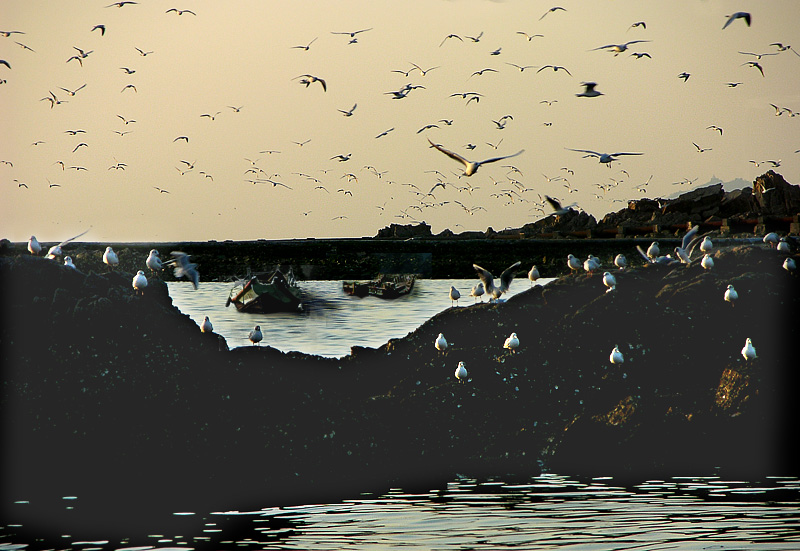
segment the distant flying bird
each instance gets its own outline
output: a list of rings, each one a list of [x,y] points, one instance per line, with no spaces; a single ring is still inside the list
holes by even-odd
[[[14,30],[16,31],[0,31],[0,35],[4,36],[5,37],[9,37],[13,34],[26,34],[22,31],[18,31]]]
[[[758,62],[754,62],[753,61],[742,64],[742,66],[746,65],[751,67],[756,68],[759,70],[763,77],[765,76],[763,68]]]
[[[507,62],[505,63],[516,68],[520,70],[520,72],[524,72],[525,69],[533,68],[537,67],[532,65],[521,66],[514,63]]]
[[[564,11],[566,11],[566,9],[562,7],[559,6],[555,6],[546,11],[539,19],[540,22],[545,16],[549,14],[559,10]]]
[[[731,15],[727,16],[728,18],[726,22],[722,28],[723,30],[729,26],[735,20],[740,18],[744,20],[748,27],[751,25],[751,14],[747,12],[736,12]]]
[[[439,68],[439,66],[435,66],[428,69],[424,70],[419,66],[416,64],[412,63],[410,64],[420,72],[421,76],[425,76],[428,72],[433,70],[437,68]]]
[[[307,44],[305,45],[292,46],[291,48],[294,49],[302,49],[307,52],[310,48],[311,44],[312,44],[319,38],[317,37],[316,37]]]
[[[470,77],[475,76],[481,76],[486,72],[498,72],[497,70],[490,68],[484,68],[484,69],[477,71],[473,72]]]
[[[72,151],[73,153],[77,151],[80,147],[84,146],[88,147],[88,144],[84,142],[80,142],[82,143],[77,144],[73,150]]]
[[[571,74],[566,68],[562,66],[548,65],[543,65],[538,71],[537,69],[537,74],[543,70],[547,68],[552,68],[554,72],[558,72],[556,71],[562,70],[568,74],[568,75],[572,76]]]
[[[644,29],[646,29],[646,23],[643,21],[639,21],[634,23],[627,29],[629,30],[633,28],[640,27],[640,26]]]
[[[144,57],[148,55],[153,53],[153,51],[145,51],[137,47],[134,47],[139,53],[142,57]]]
[[[127,74],[134,74],[136,71],[127,67],[120,67],[120,69],[124,71]]]
[[[727,86],[733,88],[738,87],[736,86],[743,84],[740,82],[730,82],[726,83]]]
[[[686,72],[683,72],[678,75],[678,78],[680,78],[684,80],[684,82],[688,81],[689,77],[690,79],[691,74]]]
[[[394,127],[392,127],[382,132],[375,136],[376,139],[385,136],[390,132],[394,130]]]
[[[101,35],[102,37],[105,33],[106,29],[105,25],[101,24],[100,24],[93,26],[93,27],[90,32],[94,31],[99,29],[101,31]]]
[[[481,165],[517,156],[524,152],[524,149],[514,154],[505,156],[492,158],[481,161],[470,161],[458,154],[448,150],[434,143],[429,138],[428,140],[431,146],[451,158],[463,164],[465,168],[464,173],[465,176],[470,176],[474,174]]]
[[[324,91],[327,91],[327,86],[325,80],[322,79],[313,75],[308,74],[304,74],[294,78],[293,80],[300,79],[300,83],[303,84],[307,87],[311,84],[318,81],[321,85]]]
[[[353,107],[349,110],[344,110],[338,109],[339,112],[343,113],[344,116],[349,117],[353,115],[353,113],[357,106],[357,103],[353,105]]]
[[[124,123],[126,125],[133,123],[137,122],[136,121],[132,119],[127,119],[124,117],[120,115],[117,115]]]
[[[131,84],[127,84],[121,91],[121,93],[125,91],[127,89],[131,89],[135,92],[137,92],[135,85]]]
[[[122,1],[116,2],[106,6],[104,7],[116,7],[120,8],[126,5],[134,5],[139,3],[134,1],[129,1],[125,0],[127,1]]]
[[[712,148],[702,148],[697,144],[694,142],[691,143],[695,146],[695,147],[699,153],[703,153],[703,152],[712,150]]]
[[[575,94],[578,97],[596,97],[604,94],[595,90],[597,83],[595,82],[584,82],[580,84],[585,88],[583,92]]]
[[[331,34],[345,35],[349,35],[351,39],[352,38],[355,38],[357,34],[359,34],[373,29],[371,28],[366,28],[368,29],[363,29],[351,32],[331,32]]]
[[[336,155],[330,158],[330,160],[334,160],[335,159],[339,161],[340,162],[342,162],[350,160],[352,153],[345,154],[347,155],[342,154]]]
[[[610,44],[595,48],[589,51],[603,50],[607,49],[609,51],[614,52],[615,57],[616,56],[623,52],[627,50],[629,45],[637,43],[650,42],[650,40],[635,40],[620,44]]]
[[[566,206],[562,206],[561,202],[557,199],[551,197],[545,194],[545,200],[550,206],[553,210],[552,215],[560,216],[569,212],[573,209],[570,208],[577,205],[577,203],[573,203]]]
[[[87,85],[83,83],[83,85],[74,90],[70,90],[62,87],[58,87],[62,90],[68,93],[68,95],[73,96],[79,91]]]
[[[652,59],[652,56],[648,53],[645,52],[641,53],[637,52],[633,52],[629,55],[634,56],[638,59],[642,59],[640,58],[645,57]]]
[[[529,34],[525,32],[521,31],[517,31],[516,35],[517,34],[521,34],[528,40],[526,41],[530,41],[534,38],[539,37],[544,37],[544,35],[538,34]]]
[[[175,142],[179,140],[185,140],[186,144],[187,143],[189,142],[189,138],[186,136],[178,136],[172,141]]]
[[[448,34],[440,44],[440,48],[444,43],[444,42],[451,38],[456,38],[463,42],[463,39],[459,36],[455,34]]]
[[[719,132],[719,133],[721,137],[723,133],[723,129],[722,128],[715,125],[711,125],[706,128],[707,129],[711,129]]]
[[[641,155],[644,153],[619,152],[608,154],[610,153],[601,153],[590,150],[575,149],[569,148],[565,148],[571,151],[586,153],[585,157],[597,157],[601,163],[605,163],[610,165],[613,161],[618,161],[615,157],[625,155]]]
[[[170,8],[172,9],[168,9],[165,13],[175,12],[179,15],[183,15],[184,13],[188,13],[196,16],[197,14],[194,12],[190,10],[182,10],[174,8]]]
[[[8,69],[11,69],[11,66],[8,61],[4,60],[5,59],[0,59],[0,63],[1,65],[5,65]]]

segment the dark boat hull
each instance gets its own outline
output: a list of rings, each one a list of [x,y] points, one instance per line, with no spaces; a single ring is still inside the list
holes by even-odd
[[[302,309],[302,303],[299,290],[296,286],[289,285],[285,280],[274,278],[268,283],[263,283],[254,277],[235,286],[230,293],[228,304],[232,304],[241,312],[263,313],[280,312],[294,312]]]
[[[415,278],[413,275],[384,275],[374,280],[368,281],[343,281],[343,290],[346,294],[359,297],[372,296],[387,299],[393,299],[410,294],[413,289]]]

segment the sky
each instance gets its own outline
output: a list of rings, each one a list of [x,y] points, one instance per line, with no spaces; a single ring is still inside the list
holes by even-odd
[[[538,0],[384,0],[290,1],[141,0],[118,7],[105,0],[5,0],[0,25],[0,58],[11,66],[0,65],[0,236],[15,241],[59,241],[90,229],[80,240],[96,242],[200,241],[374,236],[384,225],[427,222],[434,232],[516,228],[551,213],[542,200],[545,194],[578,206],[598,218],[626,207],[628,199],[665,197],[714,181],[752,180],[773,167],[791,183],[800,184],[800,116],[800,45],[800,3],[793,0],[764,2],[679,0],[671,3],[616,0],[543,2]],[[473,161],[524,152],[515,157],[483,165],[468,178],[461,164],[429,146],[428,139]],[[608,166],[571,149],[631,153]],[[585,81],[596,82],[597,97],[577,97]],[[750,11],[752,25],[739,18],[723,29],[729,13]],[[602,47],[637,40],[618,55]],[[479,92],[478,101],[458,95]]]

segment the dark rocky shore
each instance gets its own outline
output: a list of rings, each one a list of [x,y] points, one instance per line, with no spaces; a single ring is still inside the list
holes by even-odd
[[[162,507],[169,511],[257,507],[350,497],[392,486],[434,488],[459,474],[523,479],[544,470],[573,475],[614,475],[622,482],[674,476],[719,473],[745,479],[797,472],[797,400],[798,276],[781,269],[784,255],[761,244],[716,251],[714,268],[642,266],[617,273],[618,289],[607,294],[599,276],[565,276],[543,288],[536,286],[501,304],[451,308],[437,315],[408,336],[375,349],[356,348],[346,359],[328,359],[256,346],[228,350],[221,336],[201,333],[195,323],[172,306],[165,284],[154,279],[143,296],[133,296],[130,273],[82,274],[54,262],[25,255],[0,257],[4,318],[2,328],[3,507],[15,499],[46,500],[48,496],[78,495],[118,511],[122,502],[139,511]],[[746,363],[739,352],[749,336],[757,349],[758,359]],[[515,354],[502,348],[503,340],[514,330],[522,342]],[[734,307],[722,299],[727,284],[734,284],[740,296]],[[453,373],[459,361],[466,362],[470,380],[459,383]],[[614,344],[626,355],[621,367],[608,362]],[[440,354],[432,344],[441,331],[452,346]]]
[[[328,359],[260,347],[228,348],[222,336],[201,333],[193,321],[173,306],[164,282],[153,278],[143,296],[134,296],[130,281],[151,246],[141,244],[142,257],[113,274],[85,260],[103,250],[75,244],[80,272],[6,246],[0,259],[3,447],[2,482],[5,509],[12,500],[46,501],[54,496],[80,495],[83,503],[100,503],[86,529],[112,522],[104,510],[218,510],[336,499],[394,487],[430,489],[458,475],[525,479],[544,470],[572,475],[613,475],[622,483],[673,476],[721,473],[750,481],[768,475],[798,474],[797,358],[794,343],[800,334],[796,320],[800,298],[799,278],[780,267],[786,255],[759,243],[718,247],[713,268],[647,265],[630,249],[655,238],[669,251],[681,228],[632,239],[482,239],[480,249],[445,249],[448,243],[469,246],[470,238],[352,240],[377,244],[400,243],[444,247],[432,256],[431,266],[458,266],[457,277],[470,277],[473,260],[496,270],[512,261],[543,257],[543,246],[551,246],[561,274],[567,252],[598,254],[609,270],[611,253],[624,252],[636,267],[616,273],[618,288],[607,294],[600,276],[564,276],[544,287],[534,287],[505,302],[447,309],[404,338],[375,349],[356,348],[344,359]],[[247,244],[218,244],[215,258],[197,254],[210,266]],[[792,201],[797,188],[783,182],[766,195]],[[515,354],[502,348],[503,341],[513,330],[522,342]],[[739,351],[751,337],[759,357],[747,363]],[[722,300],[726,286],[733,283],[740,297],[734,306]],[[466,362],[470,380],[459,383],[453,373],[459,361]],[[608,357],[615,344],[625,354],[625,364],[612,366]],[[452,345],[444,354],[432,344],[440,331]],[[24,519],[23,525],[48,529],[46,518]],[[303,265],[295,256],[256,261]],[[318,251],[307,254],[344,262],[328,245],[328,257]]]

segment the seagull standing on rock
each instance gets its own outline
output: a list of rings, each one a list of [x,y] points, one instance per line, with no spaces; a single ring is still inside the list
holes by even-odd
[[[701,265],[704,269],[709,270],[710,270],[714,267],[714,263],[713,259],[710,254],[705,254],[702,259],[701,261]]]
[[[464,362],[460,361],[455,371],[455,377],[460,381],[464,381],[468,378],[468,373]]]
[[[259,344],[263,337],[261,330],[259,325],[256,325],[253,330],[249,333],[248,338],[253,345]]]
[[[614,290],[616,286],[616,281],[615,276],[610,273],[611,272],[605,271],[603,277],[603,282],[608,288],[607,292]]]
[[[579,259],[577,259],[573,254],[569,254],[567,259],[568,261],[568,266],[573,274],[576,271],[580,270],[582,265]]]
[[[738,292],[734,289],[733,285],[729,284],[724,294],[724,300],[734,305],[734,303],[738,298]]]
[[[708,236],[705,236],[702,241],[700,245],[700,248],[701,252],[708,254],[712,252],[713,250],[713,244],[711,240]]]
[[[619,350],[616,344],[610,355],[610,362],[613,364],[620,364],[624,363],[624,358],[621,352]]]
[[[158,250],[152,249],[149,253],[148,257],[146,260],[146,266],[154,273],[162,271],[162,262]]]
[[[143,295],[144,293],[144,289],[147,287],[148,283],[147,279],[142,270],[139,270],[135,276],[133,277],[132,284],[135,293]]]
[[[746,338],[746,343],[741,352],[741,353],[745,360],[749,360],[757,358],[756,351],[754,347],[750,338]]]
[[[516,333],[512,332],[510,336],[505,340],[504,344],[504,348],[508,349],[515,353],[516,347],[517,349],[520,343]]]
[[[771,247],[775,247],[779,241],[779,236],[775,232],[771,232],[764,235],[763,242]]]
[[[533,265],[531,269],[528,273],[528,277],[531,283],[531,286],[533,286],[540,276],[540,274],[536,265]]]
[[[458,301],[460,297],[460,293],[455,287],[451,285],[449,293],[449,296],[451,300],[451,306],[453,306]]]
[[[36,237],[32,235],[28,242],[28,249],[31,254],[37,255],[41,252],[42,248]]]
[[[208,316],[204,316],[203,322],[201,323],[200,328],[201,332],[205,333],[209,333],[213,332],[213,325],[212,325]]]
[[[647,255],[651,260],[655,260],[660,254],[660,249],[657,242],[653,241],[647,250]]]
[[[435,345],[436,349],[442,352],[446,351],[448,344],[445,338],[442,333],[439,333],[439,334],[435,341]]]
[[[77,270],[77,268],[73,262],[72,258],[70,256],[66,256],[64,259],[64,265],[70,268]]]
[[[789,257],[788,257],[784,260],[783,267],[784,269],[791,273],[795,272],[796,270],[796,263],[793,258]]]
[[[478,282],[471,290],[469,294],[471,296],[476,300],[480,297],[485,293],[484,287],[482,282]],[[483,302],[482,299],[481,297],[481,302]]]
[[[621,270],[623,270],[627,265],[627,261],[626,257],[622,254],[620,253],[615,257],[614,262],[615,266],[616,266]]]
[[[117,255],[110,246],[107,246],[102,258],[104,263],[112,270],[119,264],[119,260]]]

